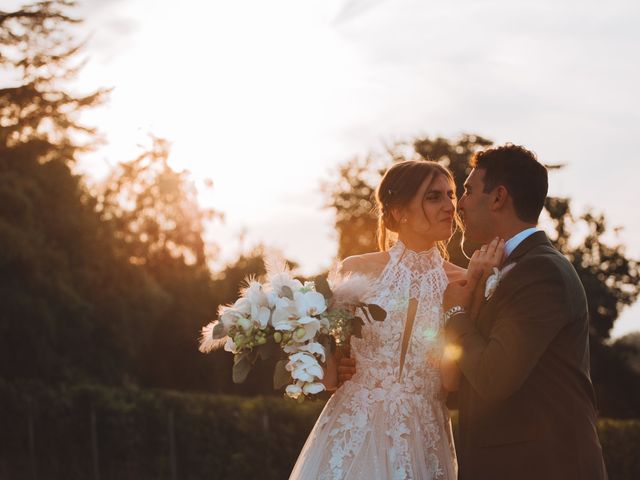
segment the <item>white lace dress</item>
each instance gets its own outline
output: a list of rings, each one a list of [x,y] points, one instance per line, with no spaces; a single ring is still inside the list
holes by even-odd
[[[290,480],[387,479],[439,479],[456,480],[457,466],[449,416],[441,386],[439,363],[443,347],[442,297],[447,281],[442,258],[436,248],[417,253],[406,248],[402,242],[397,242],[389,251],[390,259],[375,283],[367,301],[381,306],[387,313],[386,320],[365,325],[362,330],[362,338],[351,338],[352,357],[356,360],[357,373],[336,392],[327,403],[306,442],[292,472]]]

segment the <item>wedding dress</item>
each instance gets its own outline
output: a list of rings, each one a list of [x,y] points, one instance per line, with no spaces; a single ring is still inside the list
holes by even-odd
[[[339,388],[326,404],[306,442],[292,472],[290,480],[386,479],[401,480],[435,479],[456,480],[457,466],[449,416],[441,386],[439,363],[443,348],[442,297],[448,282],[443,266],[444,261],[436,247],[419,253],[407,249],[399,240],[389,251],[390,259],[372,287],[366,301],[380,306],[388,312],[385,321],[367,323],[362,330],[362,338],[351,337],[351,355],[356,361],[356,374]]]

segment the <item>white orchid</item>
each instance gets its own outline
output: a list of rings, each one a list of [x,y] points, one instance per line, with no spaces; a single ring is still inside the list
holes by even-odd
[[[257,323],[258,328],[264,328],[268,325],[271,315],[271,311],[268,307],[264,306],[252,306],[251,319]]]
[[[227,337],[226,344],[225,342],[224,349],[225,351],[233,353],[238,353],[237,345],[236,345],[231,337]]]
[[[320,393],[325,390],[325,386],[321,383],[317,382],[304,382],[298,381],[294,383],[287,386],[285,390],[286,394],[291,398],[300,400],[303,396]]]
[[[291,331],[296,329],[298,325],[299,315],[297,310],[294,304],[289,304],[286,306],[280,307],[276,307],[272,316],[272,324],[275,330],[284,331]]]
[[[313,382],[317,379],[322,379],[324,375],[323,370],[318,361],[313,355],[306,352],[299,352],[290,356],[289,361],[286,366],[286,369],[290,372],[293,379],[302,381],[303,382]]]
[[[301,343],[306,342],[316,337],[316,335],[320,329],[321,325],[320,321],[318,319],[308,316],[300,318],[296,321],[297,325],[293,337],[294,341]]]
[[[321,392],[325,390],[325,388],[324,384],[317,382],[313,382],[315,383],[306,383],[303,387],[303,392],[305,395],[316,394]]]
[[[268,307],[272,309],[277,308],[282,308],[290,306],[292,301],[288,298],[279,296],[277,292],[271,291],[266,294],[268,305]]]
[[[227,330],[233,326],[236,325],[239,319],[244,318],[245,314],[238,310],[232,307],[227,306],[219,308],[219,314],[220,320],[224,326]]]
[[[321,361],[324,362],[326,354],[324,347],[320,343],[314,342],[309,342],[311,343],[300,345],[295,344],[289,345],[284,347],[284,351],[289,354],[296,353],[301,351],[313,354],[319,356]]]
[[[263,285],[255,280],[248,280],[248,286],[241,291],[241,295],[249,301],[252,306],[264,306],[268,305],[267,296],[263,288]]]
[[[233,305],[233,309],[244,315],[249,315],[251,311],[251,303],[248,299],[244,297],[240,297]]]
[[[303,386],[302,382],[296,382],[296,383],[288,385],[285,390],[286,394],[290,397],[295,399],[302,395],[303,390]]]
[[[308,316],[315,316],[324,313],[326,309],[326,301],[323,295],[315,291],[309,291],[305,292],[294,292],[294,301],[297,308],[301,315]]]
[[[282,296],[282,288],[286,286],[293,292],[300,290],[303,286],[301,282],[296,279],[291,277],[290,272],[286,271],[284,272],[276,273],[269,278],[269,282],[272,288],[278,295]]]

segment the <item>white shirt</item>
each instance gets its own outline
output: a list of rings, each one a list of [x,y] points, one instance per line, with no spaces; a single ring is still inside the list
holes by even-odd
[[[536,227],[531,227],[522,231],[515,235],[505,242],[505,258],[509,256],[517,247],[523,241],[531,235],[540,230]]]

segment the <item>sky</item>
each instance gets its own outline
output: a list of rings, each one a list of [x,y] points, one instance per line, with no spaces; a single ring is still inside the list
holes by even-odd
[[[509,141],[527,146],[545,163],[567,165],[550,176],[550,194],[571,197],[577,214],[589,207],[605,214],[612,226],[624,228],[612,241],[625,243],[629,255],[640,258],[640,230],[637,140],[640,136],[640,64],[637,53],[640,49],[640,3],[636,1],[472,0],[216,0],[207,2],[156,0],[88,0],[79,4],[78,15],[87,20],[79,32],[89,38],[86,50],[88,61],[77,87],[83,89],[113,87],[108,104],[85,115],[85,121],[101,128],[107,144],[81,162],[79,168],[97,182],[116,162],[132,159],[152,134],[172,141],[171,165],[190,171],[198,185],[211,178],[215,187],[200,194],[201,202],[225,213],[225,222],[211,227],[209,239],[220,247],[219,262],[232,260],[242,249],[264,242],[300,264],[302,274],[316,273],[331,264],[337,249],[332,213],[323,207],[325,200],[320,190],[321,181],[331,179],[337,165],[347,159],[383,149],[386,144],[423,135],[454,137],[462,133],[476,133],[500,143]],[[640,304],[625,311],[613,330],[614,337],[640,328]]]

